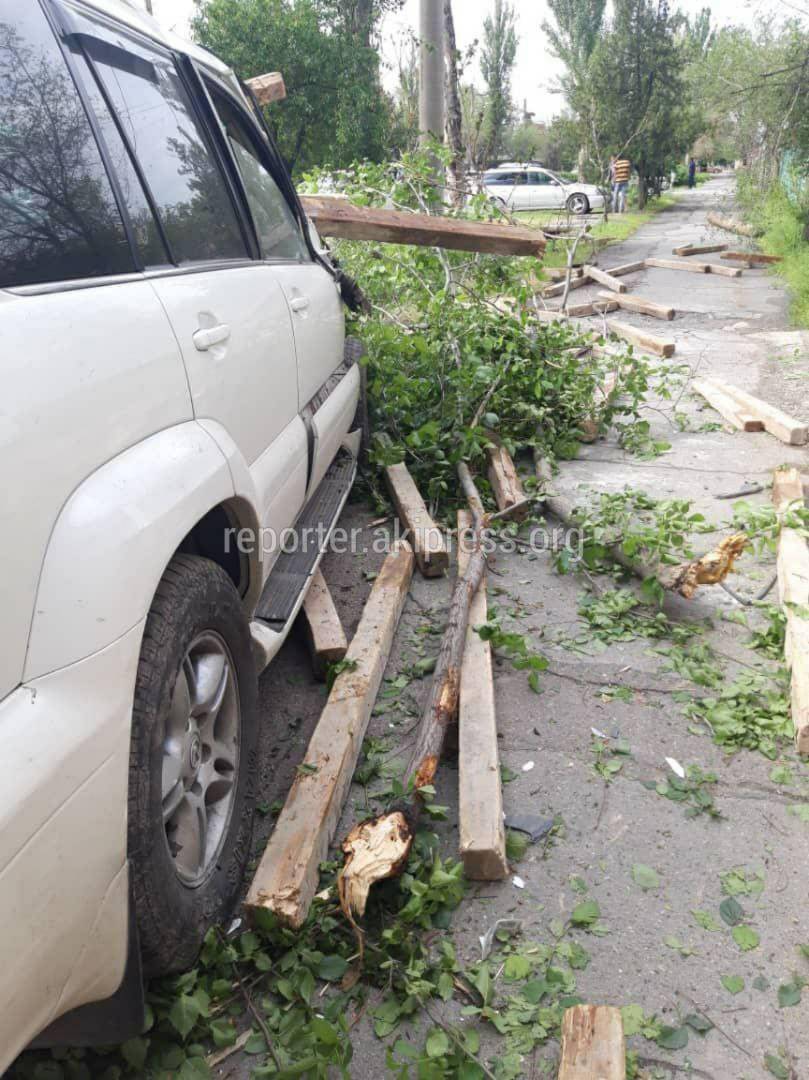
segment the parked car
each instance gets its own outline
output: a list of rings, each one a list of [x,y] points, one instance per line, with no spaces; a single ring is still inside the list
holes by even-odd
[[[118,0],[0,0],[0,318],[2,387],[0,481],[0,732],[5,773],[0,822],[0,1073],[38,1033],[42,1042],[116,1041],[137,1032],[143,1017],[142,975],[179,971],[193,962],[208,926],[226,916],[238,896],[249,856],[257,779],[257,675],[283,643],[354,478],[359,436],[354,424],[360,378],[345,348],[339,279],[310,228],[276,148],[233,73],[213,56],[164,32],[150,16]]]
[[[583,214],[604,209],[604,196],[597,186],[566,181],[547,169],[531,164],[516,165],[511,162],[485,172],[483,179],[483,187],[488,196],[513,211],[549,209],[564,209],[575,214]]]

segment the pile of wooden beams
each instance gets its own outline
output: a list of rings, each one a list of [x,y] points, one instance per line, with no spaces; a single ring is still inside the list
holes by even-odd
[[[788,445],[804,445],[809,438],[809,427],[793,418],[776,407],[717,377],[713,377],[695,381],[692,385],[694,390],[707,400],[710,405],[735,427],[744,431],[766,431]]]
[[[803,755],[809,755],[809,615],[809,548],[803,535],[797,529],[781,526],[778,542],[777,567],[780,598],[786,614],[785,659],[791,670],[791,707],[797,751]],[[772,496],[775,509],[782,521],[790,509],[805,508],[802,478],[795,468],[777,470],[773,477]]]

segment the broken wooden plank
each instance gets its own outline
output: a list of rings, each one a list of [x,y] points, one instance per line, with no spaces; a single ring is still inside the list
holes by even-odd
[[[286,89],[282,72],[272,72],[246,79],[246,84],[252,91],[259,105],[264,106],[276,101],[283,100],[286,96]]]
[[[607,268],[606,272],[614,277],[623,276],[632,273],[639,272],[645,269],[645,260],[640,260]]]
[[[576,1005],[567,1009],[563,1017],[561,1052],[558,1080],[625,1080],[626,1076],[624,1033],[621,1011],[617,1008],[608,1006]]]
[[[417,564],[424,578],[441,576],[448,567],[449,559],[443,536],[429,513],[425,503],[406,465],[401,463],[385,467],[384,472],[387,485],[398,516],[407,533],[405,537],[413,547]]]
[[[566,284],[564,280],[556,284],[548,286],[542,290],[542,297],[551,297],[561,295],[565,292]],[[583,275],[579,277],[572,278],[569,285],[569,289],[571,290],[587,286],[592,283],[588,275]]]
[[[708,272],[714,275],[725,276],[735,278],[741,277],[743,272],[741,268],[737,267],[728,267],[713,263],[708,263]]]
[[[809,437],[809,426],[800,422],[776,407],[716,377],[712,377],[708,380],[743,406],[742,411],[762,422],[765,430],[788,445],[804,445]]]
[[[614,292],[619,293],[623,293],[627,291],[627,286],[613,275],[594,266],[586,265],[584,271],[585,275]]]
[[[498,444],[487,449],[488,467],[488,476],[499,511],[503,511],[526,502],[525,491],[510,454],[503,446]],[[522,509],[515,512],[515,520],[524,520],[529,508],[527,503]]]
[[[763,422],[743,412],[740,404],[709,380],[695,380],[692,384],[692,389],[703,397],[711,407],[733,426],[739,430],[750,432],[764,430]]]
[[[459,848],[466,876],[474,880],[499,880],[506,877],[509,870],[506,855],[503,807],[490,642],[482,639],[475,629],[487,621],[486,575],[471,600],[461,670],[458,741],[459,795]],[[464,575],[468,566],[473,525],[472,514],[461,509],[458,513],[458,573]]]
[[[609,332],[647,351],[663,357],[670,357],[674,354],[676,347],[674,342],[657,338],[637,328],[615,320],[608,320],[607,325]]]
[[[723,260],[743,262],[749,265],[757,263],[768,265],[783,261],[781,256],[768,255],[757,252],[727,251],[720,256]]]
[[[703,274],[709,272],[709,264],[702,262],[691,261],[687,259],[675,260],[671,259],[647,258],[644,266],[649,267],[683,271]]]
[[[598,294],[607,298],[603,301],[597,301],[573,305],[569,305],[566,309],[566,314],[570,317],[585,317],[607,313],[617,310],[619,306],[615,301],[612,294]]]
[[[809,755],[809,619],[806,614],[809,609],[809,548],[803,536],[795,529],[781,527],[778,539],[777,567],[780,599],[786,613],[785,659],[791,670],[791,708],[797,751],[803,755]],[[773,504],[780,518],[791,507],[804,507],[802,478],[795,468],[780,469],[774,473],[772,493]]]
[[[553,282],[564,281],[567,274],[567,267],[545,267],[544,272]],[[583,273],[582,266],[573,266],[571,269],[571,278],[574,279],[581,277]]]
[[[325,681],[329,665],[344,659],[348,646],[347,640],[330,592],[319,567],[313,574],[311,583],[305,597],[302,610],[305,618],[307,636],[315,677],[320,681]]]
[[[352,778],[411,579],[415,559],[409,544],[400,541],[386,558],[372,588],[355,635],[346,654],[347,667],[335,681],[278,820],[251,883],[245,903],[248,909],[264,908],[273,911],[281,922],[296,929],[303,924],[318,886],[319,864],[326,858]]]
[[[598,296],[606,300],[612,300],[617,307],[647,315],[663,320],[673,320],[676,309],[658,304],[643,297],[630,294],[612,295],[607,292],[600,292]]]
[[[707,216],[707,222],[715,227],[741,235],[752,237],[760,235],[760,231],[753,226],[739,221],[716,212],[710,212]]]
[[[728,244],[717,244],[697,245],[689,244],[672,249],[672,253],[678,256],[685,257],[700,254],[705,254],[719,252],[726,250]]]
[[[545,248],[545,242],[540,231],[522,226],[516,226],[372,207],[355,206],[344,198],[322,195],[302,195],[301,203],[321,235],[353,240],[363,240],[505,255],[541,256]]]

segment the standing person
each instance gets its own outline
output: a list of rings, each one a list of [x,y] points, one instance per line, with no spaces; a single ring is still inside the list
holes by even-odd
[[[628,158],[621,156],[614,160],[613,169],[614,184],[613,189],[613,212],[625,213],[628,186],[631,173],[631,164]]]
[[[690,190],[695,187],[696,162],[693,156],[689,158],[688,171],[688,186]]]

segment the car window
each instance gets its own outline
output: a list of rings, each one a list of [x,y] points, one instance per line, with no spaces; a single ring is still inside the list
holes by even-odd
[[[257,231],[262,256],[267,259],[308,260],[309,254],[297,221],[278,185],[263,161],[264,156],[248,124],[240,114],[240,110],[224,95],[209,84],[209,91],[233,153],[244,185],[246,197]]]
[[[547,174],[533,171],[529,173],[529,183],[533,185],[547,185],[551,183],[553,179]]]
[[[155,204],[174,262],[180,264],[197,261],[247,258],[248,252],[227,186],[204,133],[195,116],[189,96],[171,57],[117,28],[104,29],[78,15],[73,19],[82,32],[83,46],[119,120],[124,135],[134,153]]]
[[[57,42],[38,4],[0,0],[0,288],[130,272],[135,269],[122,221],[90,124]]]
[[[485,181],[485,185],[504,185],[513,186],[525,183],[525,174],[520,172],[513,172],[503,173],[498,173],[486,174]]]

